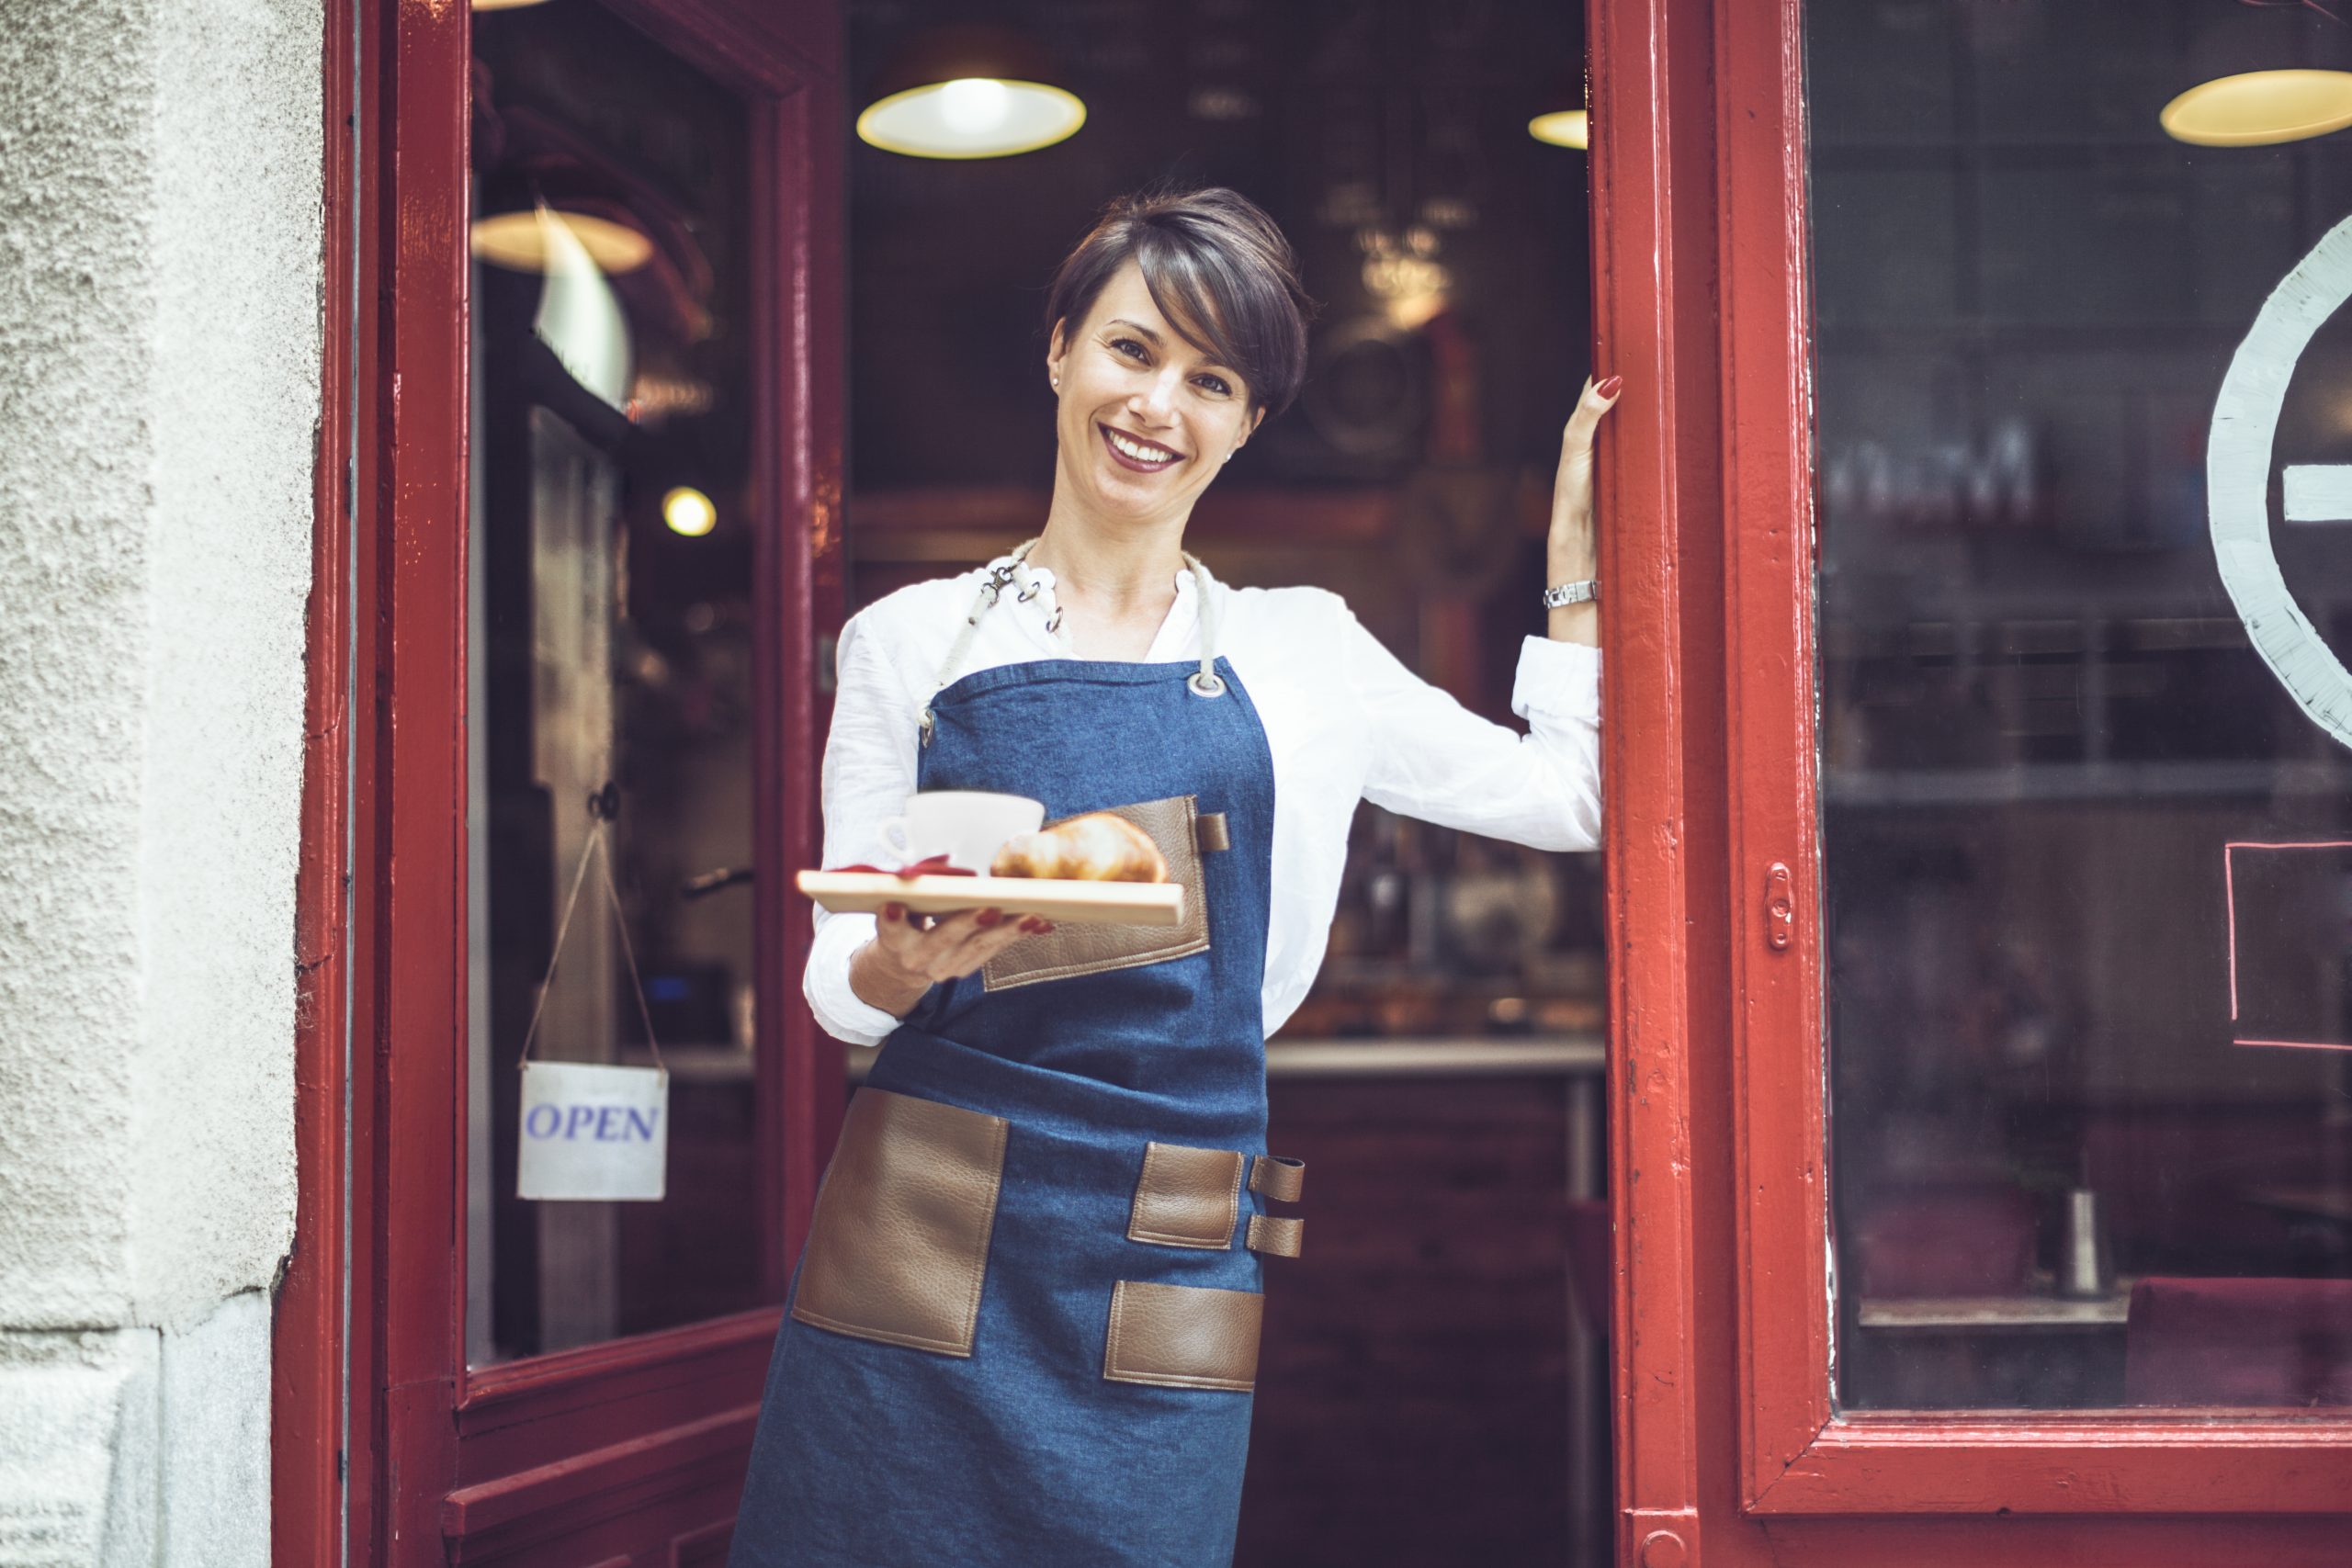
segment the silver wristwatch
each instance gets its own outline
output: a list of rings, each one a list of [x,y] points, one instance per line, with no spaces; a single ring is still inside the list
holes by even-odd
[[[1555,585],[1546,589],[1542,595],[1543,604],[1548,608],[1555,608],[1577,603],[1598,601],[1598,579],[1586,579]]]

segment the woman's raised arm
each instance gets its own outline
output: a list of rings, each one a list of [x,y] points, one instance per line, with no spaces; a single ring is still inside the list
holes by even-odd
[[[1596,849],[1600,843],[1601,811],[1598,648],[1577,642],[1527,637],[1522,643],[1512,698],[1512,710],[1531,722],[1527,735],[1473,714],[1445,691],[1419,679],[1341,606],[1340,642],[1347,686],[1366,728],[1369,756],[1363,797],[1386,809],[1461,829],[1555,851]]]

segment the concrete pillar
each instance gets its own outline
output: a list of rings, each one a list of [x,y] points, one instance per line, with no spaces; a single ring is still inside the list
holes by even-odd
[[[293,927],[312,463],[320,406],[322,14],[318,0],[79,0],[11,6],[0,32],[0,1563],[266,1565],[270,1296],[293,1235]]]

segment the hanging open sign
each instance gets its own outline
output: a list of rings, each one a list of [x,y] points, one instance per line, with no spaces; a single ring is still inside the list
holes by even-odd
[[[628,933],[627,921],[603,851],[609,808],[592,797],[591,813],[598,818],[585,842],[559,927],[546,978],[520,1053],[523,1075],[517,1195],[526,1200],[659,1201],[665,1197],[668,1081]],[[656,1066],[646,1067],[591,1062],[533,1061],[530,1053],[591,860],[600,866],[605,899],[612,911]]]
[[[518,1194],[527,1200],[662,1200],[665,1194],[668,1074],[660,1068],[600,1064],[536,1061],[524,1064]]]

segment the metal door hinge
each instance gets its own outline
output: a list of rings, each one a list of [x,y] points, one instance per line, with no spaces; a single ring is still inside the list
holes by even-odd
[[[1788,950],[1792,943],[1796,927],[1792,874],[1784,863],[1774,862],[1767,868],[1765,891],[1766,937],[1769,948],[1776,952]]]

